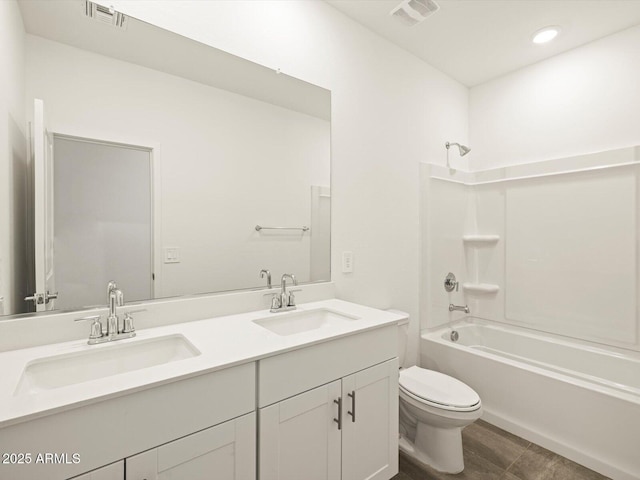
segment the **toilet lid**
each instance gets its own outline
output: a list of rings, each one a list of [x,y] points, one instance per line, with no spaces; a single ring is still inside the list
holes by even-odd
[[[478,394],[471,388],[462,382],[454,378],[444,374],[414,366],[400,372],[399,384],[401,388],[417,397],[421,398],[430,402],[454,408],[467,408],[477,405],[480,401]]]

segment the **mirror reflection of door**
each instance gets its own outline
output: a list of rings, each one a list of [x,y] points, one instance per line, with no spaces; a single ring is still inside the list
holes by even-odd
[[[153,298],[152,203],[151,176],[152,172],[151,153],[149,149],[59,135],[54,135],[54,236],[56,284],[59,294],[56,303],[56,309],[75,308],[79,306],[104,305],[106,301],[106,284],[114,279],[125,294],[126,302]]]
[[[33,155],[33,210],[34,228],[33,232],[34,272],[35,276],[33,284],[35,292],[23,300],[33,303],[36,311],[40,312],[54,309],[57,296],[55,285],[55,268],[53,260],[54,217],[53,208],[54,204],[53,159],[53,138],[47,126],[43,101],[39,99],[34,99],[34,114],[32,147]]]

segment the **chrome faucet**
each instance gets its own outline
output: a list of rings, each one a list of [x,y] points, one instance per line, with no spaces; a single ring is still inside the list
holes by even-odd
[[[260,272],[260,277],[263,278],[266,274],[267,280],[267,288],[270,289],[272,288],[272,283],[271,274],[269,270],[267,269],[262,269]]]
[[[136,335],[131,314],[137,312],[146,311],[143,309],[133,310],[125,313],[123,320],[123,325],[120,330],[119,319],[116,308],[124,306],[124,296],[122,292],[114,281],[110,281],[107,286],[109,312],[107,317],[106,326],[106,332],[103,331],[100,314],[76,319],[75,321],[91,321],[91,331],[88,342],[91,345],[135,337]]]
[[[115,281],[110,281],[107,286],[108,292],[108,297],[109,313],[107,319],[107,329],[106,336],[112,337],[119,333],[119,319],[117,313],[117,307],[124,305],[124,297],[122,291],[118,289]]]
[[[280,295],[281,303],[281,308],[291,309],[295,309],[295,297],[292,292],[287,292],[286,287],[286,280],[287,278],[291,279],[292,283],[297,286],[297,282],[296,278],[294,274],[288,274],[284,273],[281,278],[281,291]]]
[[[281,278],[281,293],[273,296],[270,311],[273,313],[292,310],[296,309],[294,291],[287,291],[286,286],[286,282],[287,278],[291,279],[293,285],[297,285],[296,275],[284,273]]]

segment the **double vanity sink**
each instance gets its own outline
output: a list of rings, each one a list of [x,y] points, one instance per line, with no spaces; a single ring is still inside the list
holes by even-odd
[[[391,477],[397,466],[397,435],[349,440],[360,431],[368,437],[366,422],[380,423],[375,431],[397,432],[397,329],[398,315],[334,299],[300,305],[293,311],[274,313],[264,310],[137,330],[137,337],[88,346],[87,338],[0,353],[4,376],[0,386],[0,451],[44,451],[58,449],[62,453],[79,453],[81,464],[45,465],[0,465],[0,478],[24,479],[37,478],[93,478],[82,473],[98,468],[126,472],[126,478],[163,478],[155,469],[181,456],[177,452],[199,452],[192,462],[182,458],[171,475],[191,477],[190,469],[209,458],[208,471],[227,471],[223,463],[232,458],[236,466],[220,477],[234,480],[255,479],[258,471],[265,480],[287,478],[277,469],[304,459],[283,446],[300,444],[277,436],[295,433],[298,419],[302,422],[298,435],[307,439],[309,422],[319,422],[314,437],[336,445],[326,452],[326,465],[347,471],[355,450],[378,440],[389,458],[377,455],[371,471],[382,469]],[[365,396],[374,391],[385,400],[371,403],[382,407],[367,420],[366,409],[358,413],[358,423],[350,417],[357,396],[362,405],[370,404]],[[228,435],[222,444],[233,445],[233,457],[214,446],[220,435]],[[279,452],[269,452],[270,445],[281,444]],[[316,461],[317,452],[307,461]]]
[[[15,395],[36,394],[43,391],[86,382],[195,357],[202,354],[183,334],[176,333],[152,338],[137,338],[103,347],[88,348],[78,352],[73,352],[38,358],[27,363],[15,391]],[[251,322],[279,336],[288,336],[318,330],[329,334],[338,327],[359,321],[361,317],[325,308],[312,308],[314,309],[264,315]]]

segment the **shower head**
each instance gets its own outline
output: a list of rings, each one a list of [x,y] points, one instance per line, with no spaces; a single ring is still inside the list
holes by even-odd
[[[447,151],[451,146],[455,145],[458,146],[459,150],[460,156],[463,156],[469,153],[472,150],[468,147],[454,142],[455,143],[446,142],[445,147],[446,145]]]

